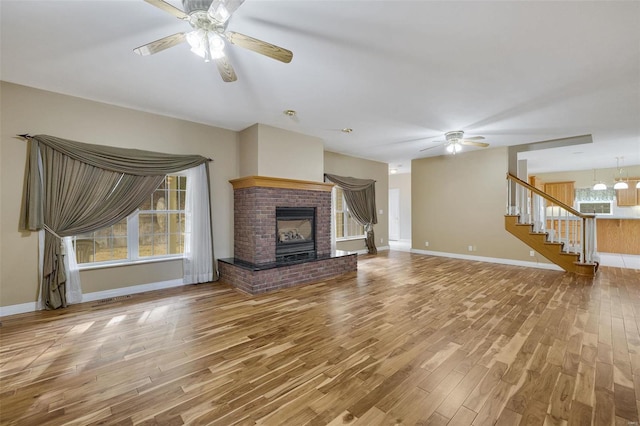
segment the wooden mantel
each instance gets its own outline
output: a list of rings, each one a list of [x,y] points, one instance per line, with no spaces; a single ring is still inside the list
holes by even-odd
[[[330,192],[334,185],[331,183],[317,182],[273,177],[257,176],[248,176],[228,181],[232,184],[234,190],[245,188],[256,187],[278,188],[317,191],[325,191]]]

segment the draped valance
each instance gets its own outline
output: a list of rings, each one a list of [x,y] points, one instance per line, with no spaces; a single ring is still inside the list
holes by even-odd
[[[200,155],[182,155],[162,153],[142,150],[90,144],[69,140],[47,135],[36,135],[28,138],[37,143],[48,146],[60,153],[79,161],[105,170],[139,176],[164,175],[181,171],[197,166],[210,160]]]
[[[209,159],[200,155],[180,155],[84,143],[46,135],[26,136],[30,144],[19,226],[22,230],[35,230],[42,229],[45,223],[43,219],[43,196],[44,172],[61,166],[62,160],[69,165],[63,175],[48,180],[48,185],[79,183],[75,180],[80,167],[91,167],[92,180],[95,184],[94,191],[112,191],[110,184],[97,181],[108,177],[106,172],[110,172],[110,181],[117,180],[114,191],[125,192],[131,191],[127,187],[139,186],[144,181],[146,187],[139,196],[142,200],[150,188],[155,189],[165,175],[189,169],[209,161]],[[137,200],[132,200],[133,208],[128,207],[132,212],[139,204]],[[102,226],[109,226],[121,219],[103,223]],[[113,199],[114,192],[107,192],[109,198]],[[73,159],[79,163],[72,163]]]

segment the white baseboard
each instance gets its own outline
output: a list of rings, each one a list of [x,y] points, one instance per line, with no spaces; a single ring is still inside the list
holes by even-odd
[[[131,286],[102,291],[83,294],[81,303],[134,294],[150,291],[170,288],[184,285],[182,278],[165,281]],[[0,317],[29,312],[33,312],[37,310],[37,302],[30,302],[21,304],[0,307]]]
[[[37,310],[37,302],[30,302],[14,305],[4,306],[0,306],[0,317],[18,314],[28,312],[33,312]]]
[[[515,266],[520,266],[551,270],[564,271],[564,270],[555,264],[547,263],[533,262],[509,259],[488,257],[442,252],[422,250],[412,248],[411,253],[421,254],[433,256],[452,258],[477,261],[491,263],[503,264]]]
[[[82,303],[115,297],[129,295],[150,291],[170,288],[184,285],[182,278],[165,281],[145,284],[102,291],[98,292],[83,294]]]

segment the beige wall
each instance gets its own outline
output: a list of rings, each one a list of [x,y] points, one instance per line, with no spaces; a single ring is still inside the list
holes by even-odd
[[[239,145],[240,157],[240,176],[250,176],[254,175],[323,182],[323,143],[321,139],[299,133],[277,128],[262,124],[256,124],[240,132]]]
[[[382,210],[382,214],[378,211],[378,224],[374,226],[374,230],[376,239],[376,246],[380,247],[384,246],[388,246],[388,191],[389,186],[388,173],[388,164],[375,161],[367,160],[326,151],[324,153],[324,172],[326,173],[365,179],[372,179],[376,180],[376,205],[378,210]],[[340,250],[353,251],[367,249],[363,239],[350,241],[338,242],[337,247]]]
[[[0,86],[1,101],[0,170],[0,306],[34,302],[37,298],[37,233],[20,233],[18,229],[19,213],[26,154],[26,143],[13,137],[18,133],[45,134],[91,143],[183,154],[200,154],[215,160],[211,165],[211,181],[214,246],[216,257],[228,257],[233,255],[233,227],[232,189],[227,180],[238,177],[237,132],[118,107],[2,82]],[[84,293],[181,278],[182,268],[180,261],[165,262],[87,271],[81,273]]]
[[[389,175],[389,188],[391,189],[395,188],[399,190],[399,199],[400,203],[399,210],[399,222],[400,234],[399,236],[401,240],[411,240],[411,173],[403,173],[401,174]]]
[[[260,123],[259,136],[259,171],[261,176],[269,176],[322,182],[324,173],[323,160],[324,149],[322,139],[261,124]]]
[[[258,156],[259,152],[258,147],[259,142],[258,138],[259,124],[255,124],[239,132],[239,176],[259,176],[259,160]]]
[[[546,262],[542,257],[536,258],[529,256],[529,248],[504,230],[506,186],[506,176],[508,165],[508,156],[507,147],[474,151],[460,154],[412,160],[412,245],[414,249],[505,259]],[[467,251],[470,245],[477,249],[472,252]],[[429,241],[429,246],[425,247],[425,241]]]

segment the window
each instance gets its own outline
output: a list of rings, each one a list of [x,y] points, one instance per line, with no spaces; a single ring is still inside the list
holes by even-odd
[[[158,188],[154,192],[133,214],[112,226],[91,233],[75,236],[74,241],[77,262],[82,265],[93,264],[116,263],[182,255],[184,248],[186,177],[178,175],[168,175]]]
[[[344,194],[341,188],[335,187],[334,193],[335,219],[335,224],[336,228],[335,230],[336,240],[340,240],[364,238],[366,237],[364,229],[364,226],[360,225],[351,215],[344,199]]]
[[[578,202],[578,210],[582,213],[586,213],[603,214],[612,215],[612,201],[599,201],[597,202]]]

